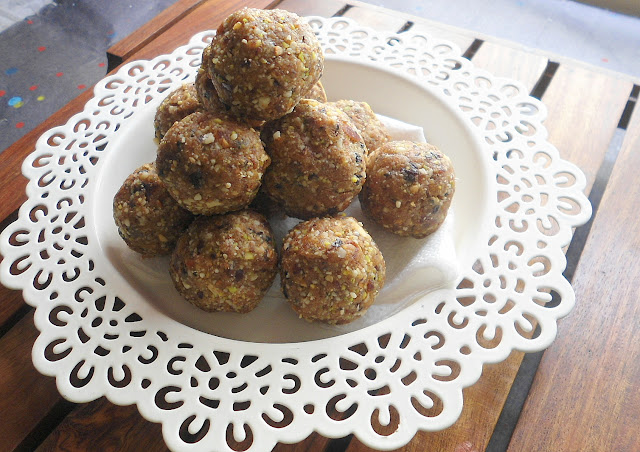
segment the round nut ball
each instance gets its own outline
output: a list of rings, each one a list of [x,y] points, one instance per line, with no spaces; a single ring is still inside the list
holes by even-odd
[[[167,131],[175,122],[180,120],[201,108],[196,91],[195,85],[186,83],[169,93],[161,103],[157,109],[154,119],[155,136],[160,139],[164,136]]]
[[[144,164],[128,176],[116,194],[113,201],[113,216],[120,235],[129,248],[145,256],[157,256],[171,253],[178,238],[190,224],[193,219],[193,215],[178,204],[169,194],[156,172],[155,164]]]
[[[208,72],[201,66],[196,74],[195,87],[198,99],[203,109],[214,114],[227,116],[239,121],[252,127],[259,129],[265,122],[260,120],[255,120],[248,118],[234,115],[230,108],[221,102],[208,74]]]
[[[174,285],[183,298],[204,311],[225,311],[243,313],[249,312],[257,306],[272,283],[277,273],[277,256],[273,236],[268,223],[262,215],[250,210],[245,210],[218,216],[199,216],[180,238],[171,257],[169,271]]]
[[[337,108],[311,99],[302,99],[293,112],[278,120],[265,124],[261,134],[267,152],[272,159],[272,163],[265,175],[263,183],[265,192],[274,200],[282,206],[288,215],[303,219],[337,213],[345,209],[360,191],[366,179],[365,156],[365,146],[361,137],[347,116]]]
[[[386,127],[375,114],[368,103],[349,100],[339,100],[331,103],[346,113],[362,136],[369,154],[374,151],[383,144],[391,140],[391,137],[388,132]]]
[[[365,314],[384,284],[386,267],[382,254],[369,234],[356,219],[349,217],[326,217],[313,219],[296,225],[285,237],[283,243],[280,273],[283,293],[294,310],[303,318],[310,321],[319,321],[331,324],[342,324],[351,322]]]
[[[219,27],[205,55],[209,55],[210,61],[206,66],[210,72],[210,77],[221,101],[230,107],[234,114],[258,120],[272,120],[287,114],[321,77],[323,69],[324,59],[320,45],[310,26],[294,13],[278,9],[268,10],[245,8],[229,15]]]
[[[395,234],[420,238],[426,237],[438,229],[445,219],[455,191],[455,178],[454,169],[449,158],[436,147],[430,144],[405,141],[393,141],[383,145],[370,155],[367,167],[367,181],[360,195],[361,204],[364,212],[384,228]]]
[[[260,187],[263,174],[270,162],[270,158],[265,152],[258,133],[252,128],[224,116],[202,111],[192,114],[177,122],[169,129],[159,145],[156,162],[159,175],[172,196],[185,208],[194,213],[207,215],[224,213],[245,208],[254,198]]]

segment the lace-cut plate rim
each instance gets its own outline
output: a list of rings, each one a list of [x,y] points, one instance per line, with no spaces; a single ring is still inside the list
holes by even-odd
[[[418,430],[441,430],[453,424],[462,410],[462,389],[478,380],[484,363],[504,360],[513,349],[532,351],[546,348],[555,338],[557,320],[571,310],[576,299],[562,272],[567,262],[561,248],[570,242],[572,228],[587,222],[592,210],[583,192],[586,182],[581,170],[561,158],[546,138],[544,106],[514,81],[495,77],[472,66],[452,44],[420,33],[381,34],[345,18],[308,18],[328,57],[324,82],[329,96],[367,100],[377,112],[423,126],[428,140],[442,147],[453,159],[459,181],[454,206],[457,227],[455,241],[463,272],[455,285],[432,292],[386,320],[340,336],[295,343],[260,343],[211,335],[198,318],[167,309],[170,288],[159,286],[160,296],[149,294],[166,264],[155,260],[140,270],[117,249],[110,212],[111,197],[123,179],[135,166],[153,159],[152,121],[154,108],[171,89],[192,78],[213,32],[197,33],[187,45],[154,60],[129,63],[97,85],[94,98],[65,125],[46,132],[23,165],[28,196],[17,221],[2,231],[0,277],[4,285],[23,291],[24,300],[36,307],[35,322],[40,333],[33,350],[34,364],[41,373],[56,377],[59,390],[68,399],[82,403],[104,396],[116,404],[136,404],[144,418],[162,423],[165,442],[174,450],[269,450],[278,442],[299,442],[314,431],[333,438],[353,434],[370,447],[389,450],[406,444]]]

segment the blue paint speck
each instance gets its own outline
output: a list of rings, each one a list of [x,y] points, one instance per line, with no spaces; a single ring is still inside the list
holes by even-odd
[[[10,100],[9,98],[8,105],[11,106],[15,106],[20,103],[22,102],[22,98],[18,96],[14,97],[13,96]]]
[[[13,67],[6,69],[5,72],[6,75],[12,75],[18,72],[18,68],[14,67]]]

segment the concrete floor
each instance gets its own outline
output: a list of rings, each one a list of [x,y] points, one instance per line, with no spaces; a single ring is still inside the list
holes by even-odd
[[[0,152],[17,140],[72,99],[104,77],[107,71],[107,49],[172,4],[175,0],[132,1],[128,0],[58,0],[54,2],[43,0],[0,0]]]

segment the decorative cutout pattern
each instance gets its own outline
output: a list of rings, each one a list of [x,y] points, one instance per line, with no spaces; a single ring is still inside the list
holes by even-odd
[[[121,125],[141,108],[192,75],[213,32],[199,33],[189,44],[155,60],[132,62],[99,84],[83,112],[43,135],[23,166],[29,200],[21,207],[19,219],[2,233],[1,281],[7,286],[22,290],[26,301],[36,307],[35,321],[41,333],[34,346],[34,363],[43,374],[55,376],[62,395],[76,402],[90,401],[104,395],[117,404],[136,404],[144,417],[164,424],[165,442],[174,450],[270,450],[278,441],[299,442],[314,430],[334,438],[353,433],[367,445],[392,449],[407,443],[418,430],[441,430],[454,423],[462,409],[462,389],[479,379],[483,363],[501,361],[514,349],[532,351],[546,348],[555,338],[557,319],[567,314],[575,303],[572,289],[562,275],[566,261],[561,248],[570,242],[572,228],[587,221],[592,211],[582,191],[586,183],[580,170],[559,158],[557,150],[546,141],[544,105],[529,96],[517,82],[495,77],[472,66],[454,45],[422,34],[382,35],[344,18],[325,19],[309,18],[327,53],[371,60],[410,74],[447,97],[484,137],[487,155],[496,176],[496,217],[473,266],[464,270],[456,290],[438,291],[435,304],[416,303],[392,319],[344,336],[300,344],[253,344],[219,338],[189,329],[131,300],[120,299],[103,268],[95,243],[88,200],[96,189],[96,166]]]

